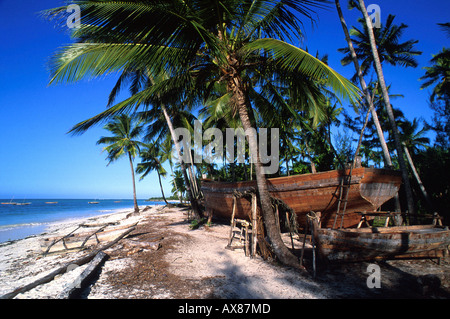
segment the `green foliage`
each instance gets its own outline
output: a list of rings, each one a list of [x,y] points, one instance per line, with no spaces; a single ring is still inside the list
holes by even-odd
[[[423,183],[432,200],[434,208],[440,215],[445,217],[447,226],[450,222],[450,213],[449,209],[450,205],[450,149],[446,149],[436,146],[434,146],[422,151],[415,155],[414,159],[416,167],[421,177]],[[426,207],[424,200],[419,193],[417,196],[419,207]]]

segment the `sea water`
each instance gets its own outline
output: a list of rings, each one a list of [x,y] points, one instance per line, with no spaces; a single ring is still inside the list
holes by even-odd
[[[29,200],[14,200],[14,202],[21,203],[31,203],[28,205],[0,205],[0,243],[7,241],[21,239],[26,237],[44,232],[47,226],[51,223],[69,219],[80,218],[86,218],[106,214],[123,209],[133,209],[134,205],[133,200],[113,199],[104,200],[86,199],[31,199]],[[141,206],[164,204],[164,202],[151,202],[142,200],[138,200],[138,205]],[[0,199],[1,203],[7,203],[11,200]],[[89,204],[89,202],[98,202],[98,204]]]

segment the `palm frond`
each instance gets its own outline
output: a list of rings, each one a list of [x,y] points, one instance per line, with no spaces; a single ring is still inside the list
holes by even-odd
[[[324,84],[330,87],[339,95],[347,99],[352,103],[356,103],[359,98],[359,89],[349,81],[324,63],[307,52],[299,48],[285,42],[274,39],[267,38],[263,39],[259,39],[247,44],[241,49],[244,53],[248,54],[254,51],[263,50],[267,52],[271,57],[281,68],[307,76],[317,81],[323,81]]]

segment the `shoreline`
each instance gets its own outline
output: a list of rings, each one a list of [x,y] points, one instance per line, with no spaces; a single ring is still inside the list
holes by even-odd
[[[118,208],[112,209],[100,210],[88,213],[84,216],[70,216],[52,221],[35,222],[19,224],[9,224],[0,226],[0,246],[9,242],[13,242],[35,236],[38,236],[51,230],[60,225],[75,223],[82,220],[88,220],[88,219],[100,217],[132,210],[134,208]],[[140,205],[139,208],[141,210],[148,206],[159,206],[157,205]]]
[[[75,219],[55,224],[45,233],[0,246],[0,297],[47,275],[59,267],[89,254],[97,246],[75,251],[55,251],[43,256],[42,242],[46,239],[67,235],[81,223],[100,224],[115,222],[121,228],[120,233],[130,226],[139,223],[130,235],[104,251],[108,257],[81,294],[81,298],[93,299],[280,299],[405,298],[450,298],[450,263],[447,259],[441,266],[430,260],[407,260],[378,263],[381,269],[381,289],[367,289],[367,263],[355,263],[319,267],[317,278],[263,259],[259,256],[252,258],[246,257],[242,249],[226,250],[230,228],[228,224],[213,223],[210,227],[203,225],[192,231],[186,208],[155,205],[137,215],[132,214],[133,209],[123,210],[88,218]],[[52,299],[61,298],[61,292],[88,267],[86,263],[54,278],[51,282],[41,285],[14,298],[20,299]],[[439,287],[426,287],[421,280],[432,278],[439,280]],[[301,247],[302,241],[295,239],[296,248]],[[289,235],[282,238],[290,245]],[[93,227],[87,231],[92,234]],[[306,252],[305,259],[311,254]]]
[[[51,252],[47,255],[43,255],[45,242],[47,238],[65,236],[81,224],[92,223],[120,223],[124,221],[136,223],[141,217],[138,215],[127,218],[127,216],[133,213],[133,209],[125,209],[121,208],[110,212],[88,217],[76,217],[47,223],[43,232],[18,239],[0,243],[0,296],[43,276],[68,260],[72,260],[79,256],[85,255],[85,250],[77,251],[71,251],[56,253]],[[42,286],[54,285],[55,287],[46,290],[50,290],[50,297],[45,297],[47,292],[41,293],[42,287],[38,287],[27,293],[18,295],[17,298],[29,298],[33,299],[46,298],[57,298],[56,292],[70,280],[70,276],[79,275],[86,265],[81,267],[78,271],[70,271],[62,277],[69,277],[62,281],[53,280],[54,283],[46,284]],[[139,206],[141,213],[145,208],[150,207],[149,211],[157,210],[160,205],[146,206]]]

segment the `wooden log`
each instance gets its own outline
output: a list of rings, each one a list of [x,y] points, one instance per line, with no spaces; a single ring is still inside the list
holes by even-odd
[[[45,256],[48,253],[52,246],[53,246],[57,243],[62,240],[63,242],[64,247],[67,249],[66,245],[64,241],[64,239],[70,236],[82,226],[78,226],[77,228],[72,231],[68,234],[58,239],[53,240],[53,242],[48,246],[46,251],[44,253]]]
[[[93,227],[103,227],[117,225],[120,223],[118,222],[107,222],[109,223],[93,224],[81,224],[78,226],[86,228]]]
[[[7,294],[0,296],[0,299],[10,299],[14,298],[18,294],[26,292],[38,286],[49,282],[53,280],[55,276],[66,272],[68,267],[74,264],[80,266],[90,261],[100,252],[105,250],[109,248],[115,244],[134,230],[137,223],[132,227],[124,232],[114,240],[107,244],[97,249],[85,256],[78,259],[65,264],[53,271],[47,275],[33,282],[22,287],[20,287]]]
[[[81,292],[82,287],[86,286],[86,284],[101,264],[106,258],[107,254],[102,251],[100,251],[89,263],[86,269],[78,276],[73,280],[71,284],[66,287],[60,294],[58,298],[61,299],[69,299],[73,298]]]
[[[96,236],[97,244],[101,243],[100,242],[96,234],[99,232],[101,232],[109,225],[105,225],[101,227],[87,236],[86,237],[82,243],[81,247],[83,247],[89,239],[91,237],[95,235]]]

